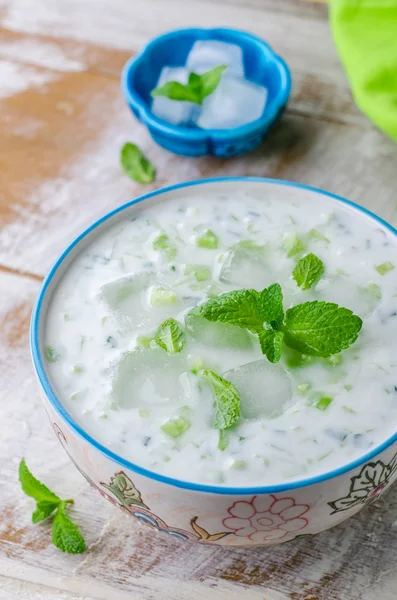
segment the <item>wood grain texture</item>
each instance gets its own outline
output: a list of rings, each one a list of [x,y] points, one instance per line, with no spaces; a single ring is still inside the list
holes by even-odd
[[[28,328],[31,308],[42,276],[66,243],[94,219],[132,197],[171,183],[212,176],[251,175],[286,178],[325,188],[355,200],[397,225],[395,169],[397,149],[356,110],[330,38],[325,5],[293,0],[189,0],[188,9],[182,0],[67,0],[0,0],[0,397],[0,600],[135,600],[241,600],[395,600],[397,579],[397,488],[356,517],[328,532],[270,549],[241,550],[183,544],[142,527],[97,496],[70,463],[51,430],[41,404],[28,350]],[[191,159],[175,156],[154,145],[144,128],[128,113],[119,88],[119,73],[126,59],[158,32],[190,25],[214,26],[218,24],[246,29],[266,38],[290,64],[295,84],[288,112],[260,149],[247,156],[230,160],[210,158]],[[60,495],[77,499],[72,514],[84,532],[90,551],[82,556],[65,556],[51,545],[47,524],[31,525],[32,501],[20,492],[16,468],[23,455],[34,472]],[[121,145],[128,140],[136,141],[157,167],[157,181],[151,186],[140,186],[120,173],[118,156]]]

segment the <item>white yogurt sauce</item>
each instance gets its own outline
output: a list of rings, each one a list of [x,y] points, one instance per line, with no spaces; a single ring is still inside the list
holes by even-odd
[[[394,270],[380,274],[375,267],[395,260],[396,242],[392,235],[370,219],[322,197],[314,207],[313,201],[272,201],[271,195],[242,193],[194,195],[187,190],[185,198],[136,206],[131,216],[110,227],[75,259],[58,286],[51,301],[46,324],[47,365],[51,381],[64,406],[84,429],[107,448],[142,467],[182,480],[239,486],[275,484],[325,472],[355,459],[394,433],[397,413],[397,284]],[[257,339],[242,330],[203,321],[193,335],[186,329],[185,317],[189,310],[212,295],[241,288],[260,289],[278,281],[284,292],[284,308],[317,298],[332,301],[352,310],[363,318],[363,328],[356,343],[331,359],[304,358],[284,346],[281,362],[272,366],[261,353]],[[203,365],[233,382],[240,394],[243,418],[227,433],[228,445],[224,451],[218,449],[219,432],[211,427],[213,404],[211,391],[201,385],[197,372]],[[325,264],[325,275],[315,288],[301,292],[291,275],[298,258],[311,250]],[[149,343],[158,325],[171,316],[179,321],[187,336],[182,352],[171,355]],[[161,430],[165,422],[182,416],[190,425],[186,432],[174,439]],[[198,240],[209,229],[219,242],[216,248],[198,247]],[[302,253],[288,258],[287,250],[297,238],[303,243]],[[164,233],[170,238],[168,247],[157,251],[155,241]],[[248,240],[265,249],[253,249],[237,243]]]

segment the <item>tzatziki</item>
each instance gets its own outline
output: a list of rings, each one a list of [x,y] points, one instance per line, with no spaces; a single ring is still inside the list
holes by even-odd
[[[207,193],[198,186],[165,201],[160,197],[131,206],[75,258],[58,284],[49,305],[45,330],[45,354],[49,376],[55,391],[67,411],[98,442],[120,456],[144,468],[184,481],[235,486],[278,484],[329,471],[359,457],[394,433],[397,416],[397,284],[394,266],[397,245],[392,233],[364,214],[326,197],[292,199],[272,196],[271,187],[264,192]],[[279,361],[270,362],[262,351],[257,331],[225,321],[204,318],[199,309],[223,294],[238,290],[262,290],[277,283],[282,287],[284,309],[317,300],[340,305],[362,318],[362,330],[340,351],[326,357],[301,353],[292,348],[282,318],[270,317],[263,327],[273,337],[275,327],[281,331],[277,349]],[[299,287],[295,269],[298,262],[310,253],[323,268],[309,285]],[[223,422],[222,402],[230,402],[230,394],[239,402],[238,414],[234,405],[233,424]],[[339,343],[339,332],[334,331],[327,343]]]

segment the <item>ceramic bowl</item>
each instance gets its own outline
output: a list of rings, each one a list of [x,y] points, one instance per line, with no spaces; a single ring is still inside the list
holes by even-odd
[[[189,156],[197,156],[211,154],[223,157],[230,157],[248,152],[259,145],[270,128],[280,117],[289,98],[291,87],[291,76],[286,63],[261,39],[248,33],[232,29],[182,29],[159,36],[150,42],[140,53],[129,60],[125,66],[122,75],[122,88],[125,99],[135,116],[144,123],[153,139],[159,144],[174,153]],[[152,99],[150,93],[155,87],[161,70],[165,65],[175,66],[184,66],[189,52],[195,41],[210,39],[238,44],[243,50],[245,72],[248,79],[268,88],[268,97],[264,111],[260,118],[246,125],[228,130],[204,129],[172,125],[154,116],[150,109]]]
[[[168,198],[207,192],[225,194],[233,192],[237,189],[292,202],[304,197],[312,199],[314,207],[322,194],[331,197],[336,204],[349,205],[349,210],[365,215],[390,234],[397,237],[397,231],[374,215],[346,200],[303,185],[274,180],[250,178],[227,178],[184,183],[149,193],[114,210],[89,227],[65,250],[50,271],[42,286],[33,312],[31,328],[31,346],[34,365],[52,427],[71,460],[87,480],[99,493],[128,514],[153,528],[184,540],[192,540],[200,543],[233,546],[271,545],[314,534],[337,524],[355,514],[378,497],[397,478],[397,433],[359,458],[328,472],[296,481],[269,486],[231,487],[190,483],[150,471],[115,454],[89,435],[64,408],[50,381],[43,358],[45,324],[49,303],[57,284],[75,257],[110,225],[140,210],[142,206],[158,202],[166,202]]]

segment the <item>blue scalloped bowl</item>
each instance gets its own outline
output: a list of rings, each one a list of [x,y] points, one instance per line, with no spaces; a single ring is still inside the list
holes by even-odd
[[[154,140],[169,151],[182,155],[195,156],[210,154],[222,157],[229,157],[246,153],[259,145],[270,128],[280,117],[287,103],[291,89],[291,75],[286,63],[261,39],[248,33],[232,29],[203,29],[195,28],[178,30],[159,36],[146,45],[141,52],[126,63],[122,75],[122,90],[128,104],[135,116],[145,124]],[[175,66],[184,66],[189,52],[195,41],[208,39],[229,42],[239,45],[243,51],[246,78],[268,89],[266,106],[260,118],[243,126],[226,130],[208,129],[172,125],[154,116],[151,112],[151,90],[155,87],[162,68],[166,65]]]

